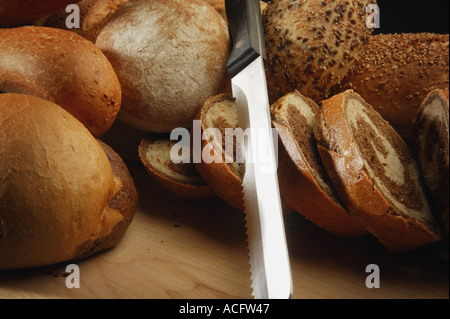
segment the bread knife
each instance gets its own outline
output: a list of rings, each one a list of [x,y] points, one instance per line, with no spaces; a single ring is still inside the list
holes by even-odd
[[[237,106],[238,125],[244,131],[247,138],[244,143],[240,143],[244,157],[245,172],[242,185],[245,208],[248,248],[249,252],[251,277],[253,290],[252,294],[255,299],[289,299],[292,293],[292,280],[277,175],[277,159],[274,140],[271,127],[267,87],[263,61],[265,54],[264,34],[259,0],[225,0],[226,10],[232,43],[232,48],[227,64],[227,70],[232,80],[232,90]],[[260,154],[264,154],[264,162]]]

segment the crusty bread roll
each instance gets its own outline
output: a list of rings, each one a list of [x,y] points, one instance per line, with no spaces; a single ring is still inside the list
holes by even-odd
[[[267,57],[266,68],[270,103],[274,103],[278,99],[296,89],[304,95],[316,101],[322,100],[327,97],[332,86],[338,83],[347,73],[356,58],[363,50],[371,31],[366,25],[366,20],[369,14],[366,10],[366,6],[375,1],[367,0],[343,0],[331,1],[311,0],[307,1],[299,0],[272,0],[266,7],[263,18],[265,28]]]
[[[206,100],[197,117],[200,122],[202,137],[201,147],[202,153],[207,152],[211,158],[211,163],[206,162],[203,156],[200,163],[196,163],[197,170],[207,183],[213,189],[216,194],[226,202],[236,208],[243,210],[244,208],[242,181],[244,174],[244,164],[236,162],[235,153],[230,154],[230,145],[227,152],[225,137],[225,128],[236,129],[238,126],[236,105],[234,99],[225,94],[219,94]],[[211,129],[211,135],[209,140],[203,138],[203,135],[207,129]],[[216,136],[214,129],[218,129],[221,136]],[[235,150],[235,144],[232,149]]]
[[[369,233],[361,225],[356,217],[352,216],[341,203],[320,159],[314,135],[314,126],[321,116],[321,111],[318,105],[298,92],[293,92],[283,97],[271,106],[272,123],[278,132],[279,140],[278,157],[279,155],[278,175],[281,195],[291,207],[318,226],[337,236],[348,238],[356,238]]]
[[[230,88],[230,80],[226,71],[226,63],[230,48],[228,28],[225,22],[213,8],[201,0],[131,0],[120,7],[114,14],[98,36],[96,44],[110,60],[120,80],[123,91],[123,104],[119,117],[128,125],[138,129],[155,132],[168,132],[177,127],[191,128],[192,121],[207,98]]]
[[[0,29],[0,91],[27,94],[33,95],[53,102],[64,108],[84,124],[94,136],[99,137],[105,133],[116,119],[121,103],[121,89],[119,81],[109,61],[97,47],[92,43],[74,33],[53,28],[29,26],[11,29]]]
[[[73,0],[38,0],[40,1],[32,0],[0,0],[0,28],[9,27],[15,27],[30,24],[35,20],[57,11],[74,2]]]
[[[158,183],[178,196],[197,200],[214,198],[215,194],[197,171],[194,163],[173,163],[171,156],[171,150],[177,142],[171,140],[164,134],[153,134],[143,138],[139,146],[139,156],[145,168],[151,177]]]
[[[441,230],[429,205],[420,170],[407,145],[389,124],[368,104],[356,93],[350,90],[322,102],[323,117],[315,129],[319,152],[325,167],[344,205],[358,218],[362,225],[383,243],[391,253],[402,252],[438,241],[442,238]]]
[[[449,87],[449,34],[444,35],[425,33],[418,34],[395,34],[375,35],[369,38],[368,44],[362,54],[357,58],[353,69],[337,88],[333,89],[334,93],[342,92],[348,89],[353,89],[357,92],[383,116],[397,131],[404,139],[408,139],[413,122],[422,103],[429,92],[438,88],[448,91]]]
[[[35,25],[45,26],[70,30],[95,43],[97,37],[104,25],[108,22],[112,15],[118,8],[121,5],[130,0],[83,0],[77,3],[80,10],[80,28],[74,28],[68,29],[66,25],[66,20],[70,13],[67,13],[64,9],[52,15],[45,17],[34,22]]]
[[[36,97],[12,93],[0,94],[0,153],[0,269],[24,268],[42,266],[87,257],[99,251],[116,245],[124,234],[134,215],[137,203],[137,197],[133,182],[123,162],[110,150],[104,145],[106,153],[98,142],[80,122],[58,105]]]
[[[419,110],[418,115],[413,125],[410,143],[419,165],[423,173],[426,185],[431,197],[433,205],[437,213],[440,217],[445,227],[448,235],[449,229],[449,106],[448,91],[436,89],[429,93]]]

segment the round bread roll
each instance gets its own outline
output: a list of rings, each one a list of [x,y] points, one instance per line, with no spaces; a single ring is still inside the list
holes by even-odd
[[[272,124],[277,130],[280,143],[278,156],[279,156],[278,174],[280,193],[289,205],[306,218],[321,228],[337,236],[352,239],[368,234],[367,230],[362,227],[357,218],[351,215],[341,202],[333,185],[323,165],[318,152],[314,134],[314,125],[321,115],[320,107],[310,99],[306,98],[296,91],[285,96],[271,106]]]
[[[70,4],[75,2],[72,0],[38,0],[40,1],[32,0],[0,0],[0,28],[21,26],[32,23],[33,21],[37,19],[58,11]]]
[[[97,47],[92,43],[72,32],[46,27],[29,26],[11,29],[0,29],[0,92],[7,92],[33,95],[53,102],[61,106],[83,123],[95,137],[100,137],[105,133],[116,119],[121,106],[121,89],[119,81],[109,61]]]
[[[158,135],[154,134],[143,138],[139,146],[139,156],[146,170],[153,179],[158,183],[176,195],[180,197],[198,200],[209,199],[216,197],[214,192],[198,173],[193,162],[185,163],[174,163],[171,158],[171,152],[176,143],[164,135]]]
[[[430,194],[433,206],[442,221],[448,236],[449,230],[449,104],[448,91],[437,89],[429,93],[420,108],[412,129],[410,143],[415,156],[424,176],[425,183]]]
[[[418,247],[437,242],[442,239],[442,230],[430,207],[421,172],[407,144],[383,118],[355,92],[348,90],[322,102],[323,117],[315,128],[315,132],[319,153],[326,169],[343,203],[368,231],[374,235],[392,253],[404,252]]]
[[[58,105],[36,97],[18,94],[9,93],[0,95],[0,184],[0,269],[24,268],[42,266],[86,257],[117,244],[124,234],[134,215],[137,202],[136,190],[123,162],[110,150],[105,146],[106,154],[98,142],[80,122]]]
[[[353,89],[378,111],[397,131],[405,139],[409,139],[411,128],[421,104],[429,92],[435,89],[442,89],[448,92],[449,86],[449,34],[443,35],[424,33],[419,34],[395,34],[375,35],[369,38],[368,44],[362,54],[358,57],[352,70],[337,88],[332,90],[336,93],[342,92],[348,89]]]
[[[274,102],[286,94],[296,90],[315,101],[319,101],[327,97],[332,86],[340,82],[348,72],[355,59],[362,51],[372,30],[365,25],[369,14],[366,10],[367,5],[374,2],[370,0],[342,0],[332,1],[310,0],[274,0],[269,2],[264,12],[263,20],[265,28],[267,58],[266,67],[270,104]]]
[[[68,13],[64,10],[38,20],[34,22],[34,25],[51,27],[65,29],[72,31],[89,40],[95,43],[97,37],[103,27],[120,5],[130,0],[83,0],[77,3],[80,10],[80,28],[74,28],[68,29],[66,25],[66,20],[70,13]]]
[[[226,62],[229,54],[230,44],[227,25],[218,13],[209,5],[201,0],[132,0],[122,5],[115,13],[99,34],[96,44],[110,60],[119,78],[123,91],[123,103],[119,118],[131,127],[152,132],[168,132],[177,127],[191,128],[193,120],[206,99],[220,92],[230,90],[230,80],[226,70]]]

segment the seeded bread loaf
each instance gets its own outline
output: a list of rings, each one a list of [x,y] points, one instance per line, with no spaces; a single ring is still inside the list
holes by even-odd
[[[434,90],[427,96],[419,110],[417,118],[414,123],[410,142],[411,146],[423,173],[426,185],[431,197],[434,208],[440,217],[448,233],[449,229],[449,110],[448,91]]]
[[[141,130],[162,133],[180,127],[190,128],[193,120],[207,98],[221,92],[227,92],[230,88],[230,79],[226,71],[226,62],[230,49],[230,43],[227,24],[213,8],[202,0],[131,0],[119,7],[97,37],[96,44],[110,60],[119,78],[123,91],[123,102],[119,118],[131,127]]]
[[[368,104],[356,93],[350,90],[322,102],[323,117],[315,129],[319,152],[325,167],[342,201],[352,214],[358,218],[362,225],[383,243],[391,253],[401,252],[438,241],[442,238],[442,233],[428,202],[420,170],[407,145],[389,124]]]
[[[158,183],[178,196],[193,199],[207,199],[215,197],[214,193],[199,174],[196,169],[190,156],[189,162],[183,163],[175,163],[171,156],[171,152],[176,143],[164,135],[158,135],[154,134],[143,139],[139,146],[139,157],[150,176]]]
[[[360,56],[356,58],[356,62],[352,70],[337,89],[332,89],[336,94],[349,89],[355,90],[385,118],[405,140],[409,138],[411,128],[421,104],[429,92],[435,89],[442,89],[448,92],[449,86],[449,35],[423,33],[419,34],[395,34],[375,35],[369,38],[368,44]]]
[[[27,26],[13,29],[0,29],[0,92],[9,92],[33,95],[53,102],[61,106],[74,116],[86,126],[94,136],[101,137],[109,128],[115,120],[121,107],[121,87],[115,71],[106,57],[93,43],[72,32],[48,27]]]
[[[48,101],[32,96],[10,93],[0,95],[0,270],[9,269],[35,267],[84,258],[102,250],[113,247],[121,240],[132,220],[137,206],[137,193],[132,179],[124,163],[111,148],[95,139],[83,125],[61,107]]]
[[[288,204],[298,212],[321,228],[340,237],[351,238],[359,237],[368,233],[361,225],[356,217],[352,216],[342,204],[338,198],[337,194],[322,164],[317,148],[313,130],[314,124],[321,115],[320,107],[311,100],[303,96],[298,92],[294,92],[283,97],[271,106],[272,124],[277,129],[279,138],[278,157],[279,155],[278,175],[281,194]]]
[[[326,98],[331,87],[339,82],[347,73],[356,58],[362,51],[372,30],[366,27],[366,20],[369,14],[366,10],[366,6],[375,1],[345,0],[330,1],[312,0],[274,0],[268,3],[263,16],[266,38],[267,61],[266,66],[270,102],[274,103],[277,99],[297,89],[302,94],[316,101]]]

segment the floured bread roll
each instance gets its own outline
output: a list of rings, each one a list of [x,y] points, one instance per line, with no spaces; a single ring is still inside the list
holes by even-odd
[[[364,227],[376,237],[392,252],[401,252],[438,241],[442,238],[441,230],[427,200],[426,193],[420,170],[407,145],[387,122],[368,104],[357,94],[349,90],[322,102],[323,114],[322,120],[315,130],[320,155],[341,199],[350,212],[356,216]]]
[[[139,156],[147,171],[154,180],[178,196],[193,199],[207,199],[215,197],[214,193],[199,174],[191,160],[189,163],[174,163],[171,157],[171,152],[176,142],[171,140],[164,135],[158,135],[154,134],[146,137],[142,140],[139,146]]]
[[[317,148],[313,130],[315,123],[321,117],[321,111],[318,105],[298,92],[294,92],[283,97],[271,106],[272,124],[278,130],[279,142],[279,156],[278,175],[281,194],[288,204],[312,222],[331,233],[342,237],[351,238],[359,237],[368,233],[361,225],[356,217],[352,216],[341,203],[333,186],[322,164]]]
[[[423,173],[425,181],[433,202],[434,207],[441,218],[448,234],[449,228],[449,107],[448,92],[441,90],[433,90],[424,101],[420,109],[412,130],[411,142],[412,148]]]

